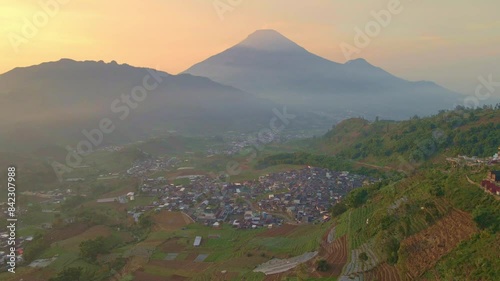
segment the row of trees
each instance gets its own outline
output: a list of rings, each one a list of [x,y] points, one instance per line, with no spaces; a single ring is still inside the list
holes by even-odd
[[[80,256],[86,261],[90,263],[97,263],[97,258],[99,255],[108,254],[110,251],[112,249],[121,243],[121,239],[115,235],[110,236],[106,237],[101,236],[94,239],[88,240],[81,242],[79,247],[80,251]]]
[[[343,157],[339,156],[318,155],[305,152],[298,152],[296,153],[281,153],[265,157],[258,160],[256,166],[257,169],[263,169],[271,166],[284,164],[297,165],[307,165],[339,171],[345,170],[364,175],[376,177],[384,177],[383,173],[377,170],[364,167],[354,167],[353,162]]]

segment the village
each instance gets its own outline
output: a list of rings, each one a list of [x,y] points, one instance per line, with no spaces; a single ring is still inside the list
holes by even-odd
[[[474,156],[471,157],[460,155],[456,157],[450,157],[446,158],[447,162],[451,163],[452,167],[457,167],[464,166],[481,168],[482,167],[494,167],[500,163],[500,147],[498,147],[498,152],[491,157],[481,158]],[[493,195],[498,199],[500,195],[500,170],[489,170],[485,178],[481,182],[480,186],[487,192]]]
[[[144,179],[140,191],[141,196],[153,196],[158,199],[151,205],[137,207],[128,212],[136,219],[143,213],[153,209],[158,210],[181,211],[192,217],[195,221],[216,227],[221,223],[229,223],[238,228],[270,227],[284,223],[308,223],[323,222],[330,219],[329,209],[338,202],[351,190],[375,182],[379,180],[346,172],[338,172],[320,168],[308,167],[303,169],[269,174],[261,177],[257,180],[246,181],[239,183],[224,183],[202,175],[185,176],[190,179],[188,184],[182,185],[168,184],[166,179],[162,177],[155,179]]]
[[[119,177],[132,177],[140,180],[136,190],[116,197],[95,199],[102,204],[118,202],[125,205],[139,197],[150,198],[149,203],[127,208],[127,214],[138,222],[141,216],[147,212],[174,211],[183,213],[198,223],[215,228],[220,228],[223,223],[239,229],[273,228],[286,224],[317,224],[330,220],[330,208],[344,198],[351,190],[376,183],[379,179],[347,172],[308,166],[301,169],[272,173],[261,176],[257,179],[238,182],[224,182],[219,179],[191,171],[193,167],[179,167],[184,161],[179,157],[152,157],[148,156],[134,162],[129,169],[122,173],[100,175],[96,180],[104,180]],[[483,158],[462,156],[446,159],[453,165],[476,167],[492,167],[480,185],[485,191],[497,197],[500,196],[500,171],[493,169],[499,162],[500,149],[493,157]],[[75,191],[70,189],[58,189],[50,191],[25,191],[20,194],[43,198],[45,204],[58,205],[67,198],[75,195]],[[31,241],[33,237],[18,237],[19,246],[18,261],[22,263],[22,252],[24,243]],[[167,170],[174,171],[182,171],[181,175],[169,179],[165,176],[151,176]],[[0,261],[4,260],[7,251],[0,251]],[[50,222],[40,226],[45,229],[51,228]],[[53,211],[48,207],[41,212]],[[201,236],[194,244],[201,243]],[[7,245],[0,245],[0,249],[4,249]],[[27,210],[19,209],[20,214]],[[0,233],[3,238],[7,233]]]
[[[454,167],[461,166],[467,166],[471,167],[480,166],[491,166],[500,163],[500,148],[499,146],[498,151],[498,152],[491,157],[486,157],[482,158],[475,156],[458,155],[457,157],[447,157],[446,160],[448,162]]]

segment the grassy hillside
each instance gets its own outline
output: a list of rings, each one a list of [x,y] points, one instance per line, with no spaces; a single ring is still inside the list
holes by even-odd
[[[500,274],[499,245],[500,215],[500,201],[492,195],[483,191],[477,184],[490,169],[500,169],[500,167],[454,167],[444,160],[449,156],[463,155],[485,157],[495,154],[500,144],[500,110],[487,109],[450,111],[426,118],[414,118],[403,122],[381,121],[371,122],[361,119],[349,119],[339,124],[323,137],[309,141],[307,152],[271,155],[259,160],[257,167],[267,167],[278,164],[297,164],[322,166],[336,169],[359,170],[359,166],[376,170],[390,176],[389,171],[402,171],[406,174],[403,178],[387,177],[381,183],[351,192],[344,201],[345,208],[334,208],[335,238],[341,238],[346,234],[350,253],[347,265],[343,269],[343,275],[356,276],[354,269],[362,264],[368,268],[368,279],[377,280],[375,276],[380,276],[380,268],[395,267],[400,279],[433,280],[495,280]],[[367,261],[360,261],[359,252],[367,252]],[[468,177],[477,183],[469,182]]]

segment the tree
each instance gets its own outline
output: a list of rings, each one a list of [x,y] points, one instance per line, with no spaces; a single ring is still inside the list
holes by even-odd
[[[336,203],[332,208],[331,210],[332,212],[332,216],[335,217],[339,216],[345,212],[347,211],[347,207],[345,203],[341,202],[340,203]]]
[[[355,189],[348,194],[346,200],[347,204],[352,207],[356,208],[360,206],[365,203],[368,198],[368,192],[366,188],[357,188],[359,189]]]
[[[359,259],[361,260],[362,264],[363,276],[363,280],[364,278],[364,272],[366,263],[368,259],[368,257],[366,253],[367,252],[362,252],[361,254],[360,252]]]
[[[397,263],[399,258],[398,253],[400,247],[400,243],[396,238],[392,237],[388,239],[387,239],[383,245],[383,250],[388,256],[388,263],[392,265],[396,264]]]
[[[80,253],[81,257],[89,262],[93,263],[95,262],[98,255],[108,253],[109,249],[104,237],[100,236],[95,239],[88,240],[81,242],[80,247]]]
[[[390,215],[387,215],[383,217],[380,222],[380,227],[381,225],[382,230],[387,230],[392,224],[396,222],[396,220],[394,216]]]
[[[322,259],[318,261],[317,266],[317,270],[323,272],[325,272],[329,270],[330,266],[327,262],[326,260]]]
[[[493,208],[489,206],[478,206],[473,212],[473,218],[479,228],[484,229],[488,229],[495,233],[500,229],[500,218]]]
[[[366,262],[368,260],[368,256],[367,256],[366,252],[361,252],[363,253],[360,253],[359,257],[361,261]]]
[[[444,191],[442,187],[440,186],[435,186],[430,189],[430,194],[437,197],[442,197],[444,195]]]

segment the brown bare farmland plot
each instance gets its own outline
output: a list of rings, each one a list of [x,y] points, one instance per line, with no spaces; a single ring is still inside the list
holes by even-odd
[[[276,227],[273,227],[273,228],[259,234],[258,236],[265,237],[276,237],[285,236],[293,232],[298,227],[297,225],[285,224],[284,225]]]
[[[161,230],[162,231],[171,231],[179,229],[191,223],[192,223],[191,219],[185,214],[179,212],[175,212],[161,211],[153,216],[152,218],[155,225],[154,230],[157,231]]]
[[[478,230],[470,214],[458,210],[454,210],[430,227],[420,232],[405,239],[401,244],[402,256],[405,262],[407,273],[414,278],[418,277],[433,266],[440,258],[452,250],[462,241],[468,238]]]

